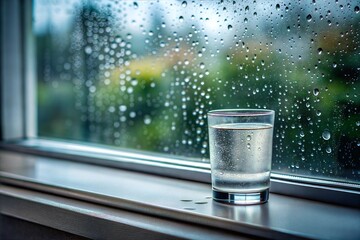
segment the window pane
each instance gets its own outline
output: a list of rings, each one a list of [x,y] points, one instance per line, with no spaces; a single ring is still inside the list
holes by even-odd
[[[208,161],[208,142],[206,113],[211,109],[228,108],[267,108],[276,110],[276,122],[274,135],[273,172],[288,173],[358,183],[360,179],[360,117],[359,113],[360,55],[360,4],[356,1],[278,1],[126,1],[34,0],[34,33],[37,44],[38,102],[38,122],[39,136],[92,142],[187,157],[200,161]]]

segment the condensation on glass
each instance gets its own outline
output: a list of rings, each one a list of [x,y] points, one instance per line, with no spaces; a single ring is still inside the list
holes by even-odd
[[[34,0],[34,34],[36,38],[38,89],[38,122],[39,136],[99,143],[128,148],[187,157],[201,161],[208,161],[208,142],[206,114],[210,109],[233,108],[267,108],[276,110],[274,138],[273,171],[277,172],[359,183],[360,175],[360,8],[359,1],[323,0],[301,1],[126,1]]]

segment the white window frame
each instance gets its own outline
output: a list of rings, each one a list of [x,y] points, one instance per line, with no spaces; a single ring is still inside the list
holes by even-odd
[[[210,164],[198,162],[194,163],[182,159],[164,155],[157,155],[152,153],[138,152],[130,150],[120,150],[106,146],[50,140],[38,139],[36,135],[36,110],[36,81],[35,72],[36,68],[34,59],[35,47],[34,40],[32,36],[32,2],[24,0],[5,0],[0,2],[1,10],[1,82],[0,86],[1,96],[1,148],[44,156],[53,157],[102,165],[112,167],[132,170],[197,181],[210,183]],[[271,173],[271,192],[348,206],[358,207],[360,202],[360,185],[311,178]]]

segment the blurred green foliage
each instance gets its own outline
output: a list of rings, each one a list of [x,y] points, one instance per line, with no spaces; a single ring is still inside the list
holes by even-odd
[[[205,40],[194,35],[180,45],[172,44],[165,45],[155,36],[171,34],[154,26],[153,37],[146,40],[150,43],[148,53],[144,53],[144,47],[134,43],[137,36],[127,39],[128,33],[119,31],[109,32],[98,30],[107,28],[115,29],[111,12],[99,9],[94,5],[85,5],[77,12],[67,36],[60,47],[56,43],[56,34],[50,31],[37,36],[39,136],[46,137],[94,142],[122,147],[176,155],[207,161],[208,153],[206,113],[211,109],[228,108],[268,108],[276,110],[276,122],[274,136],[274,151],[273,170],[280,172],[358,182],[360,170],[359,107],[360,47],[360,17],[346,18],[339,28],[319,26],[319,32],[312,35],[310,27],[297,29],[298,41],[282,29],[286,29],[286,21],[290,22],[297,18],[304,19],[301,26],[306,25],[306,13],[294,11],[280,24],[268,27],[263,38],[249,35],[235,41],[230,48],[225,48],[213,57],[209,52],[214,52],[218,46],[207,46],[207,52],[202,50]],[[295,55],[296,46],[278,49],[271,31],[278,31],[277,38],[284,38],[283,44],[299,44],[304,42],[310,49],[302,49],[303,55]],[[183,36],[194,30],[190,28],[176,34]],[[330,140],[324,140],[323,135],[328,130],[331,134]],[[89,39],[92,34],[97,36],[97,41]],[[154,25],[160,21],[154,17]],[[115,54],[110,54],[111,48]]]

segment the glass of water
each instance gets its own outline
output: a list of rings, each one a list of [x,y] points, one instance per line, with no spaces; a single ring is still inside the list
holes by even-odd
[[[270,177],[272,154],[273,131],[274,119],[274,111],[263,109],[225,109],[221,110],[213,110],[208,113],[209,139],[211,171],[213,194],[213,199],[220,202],[233,204],[246,205],[265,203],[269,197]]]

